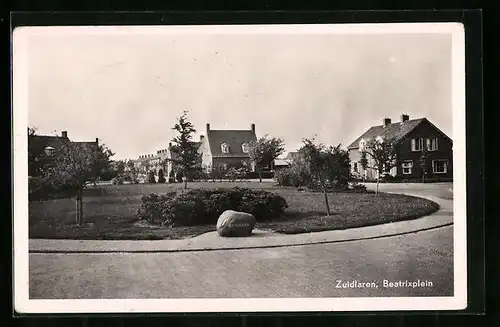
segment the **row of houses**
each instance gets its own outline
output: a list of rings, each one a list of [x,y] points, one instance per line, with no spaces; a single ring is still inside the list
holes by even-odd
[[[219,130],[211,129],[210,124],[206,124],[205,135],[200,135],[199,140],[192,143],[196,146],[201,157],[201,164],[203,169],[208,173],[213,167],[224,166],[231,166],[245,164],[249,166],[253,172],[256,168],[250,160],[249,154],[249,149],[250,143],[257,140],[255,124],[251,124],[249,130]],[[157,150],[155,154],[149,154],[141,155],[136,159],[131,160],[136,168],[143,174],[153,172],[157,177],[161,169],[166,176],[171,176],[171,172],[175,169],[175,153],[172,149],[172,144],[169,142],[168,148]]]
[[[371,140],[389,138],[396,140],[396,148],[399,165],[391,170],[391,175],[409,180],[422,178],[423,172],[428,179],[451,179],[453,175],[453,144],[450,138],[426,118],[412,119],[406,114],[402,114],[399,121],[392,122],[390,118],[384,118],[381,125],[370,127],[347,147],[351,162],[351,173],[359,178],[374,179],[377,173],[372,169],[363,169],[360,163],[361,153],[365,144]],[[257,140],[255,124],[251,124],[249,130],[212,130],[210,124],[206,124],[205,134],[200,136],[198,141],[193,141],[202,159],[202,168],[208,173],[212,167],[237,165],[243,163],[248,164],[252,171],[255,168],[249,157],[249,144]],[[167,148],[158,150],[153,154],[140,155],[137,159],[130,160],[138,171],[144,175],[152,171],[158,176],[161,169],[165,176],[171,176],[171,172],[176,169],[173,163],[176,159],[170,142]],[[66,130],[59,136],[35,136],[47,144],[47,151],[52,151],[61,146],[62,142],[70,142]],[[297,156],[299,152],[293,151],[288,153],[286,157],[278,158],[269,169],[271,170],[289,166]],[[427,153],[427,159],[425,163],[420,162],[421,157],[424,146]],[[97,138],[94,144],[98,144]]]
[[[392,176],[409,180],[421,179],[425,171],[425,178],[432,179],[451,179],[453,175],[453,144],[450,138],[426,118],[410,119],[409,115],[403,113],[395,123],[389,118],[384,118],[381,125],[370,127],[347,147],[351,162],[351,173],[360,179],[373,179],[377,178],[377,172],[372,168],[363,169],[360,163],[361,153],[366,143],[374,139],[390,138],[396,140],[396,148],[399,165],[391,170]],[[205,134],[195,143],[202,158],[202,167],[207,171],[216,166],[228,166],[245,162],[254,170],[248,154],[250,142],[257,140],[255,124],[251,124],[250,129],[246,130],[212,130],[210,124],[206,124]],[[172,158],[171,143],[167,149],[158,150],[156,154],[143,155],[134,161],[137,167],[157,173],[160,169],[164,169],[168,176],[174,168],[172,162],[164,159]],[[276,159],[270,170],[288,167],[298,155],[298,151],[291,151],[286,156]],[[426,150],[426,162],[422,164],[421,159],[424,146]]]

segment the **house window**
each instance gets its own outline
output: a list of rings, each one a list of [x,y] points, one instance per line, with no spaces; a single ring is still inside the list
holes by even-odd
[[[404,161],[402,164],[402,171],[404,175],[407,175],[412,174],[413,162],[414,161]]]
[[[48,145],[45,149],[45,151],[46,155],[50,155],[49,156],[53,154],[55,150],[53,147],[49,146]]]
[[[447,172],[447,160],[434,160],[433,162],[432,160],[433,173],[436,174],[446,174]]]
[[[365,140],[361,140],[359,143],[359,150],[362,151],[364,150],[366,143],[366,141]]]
[[[424,142],[423,138],[419,138],[417,139],[412,139],[411,142],[411,150],[414,152],[421,151],[423,150]]]
[[[353,172],[358,173],[358,164],[357,162],[353,162],[353,169],[352,167],[353,171]]]
[[[242,150],[244,153],[248,153],[249,151],[249,145],[247,143],[243,143],[242,146]]]
[[[430,151],[437,151],[438,149],[438,138],[434,138],[432,139],[428,139],[426,140],[427,144],[427,150]]]
[[[221,149],[223,153],[229,153],[229,145],[225,143],[224,143],[222,144],[221,145]]]

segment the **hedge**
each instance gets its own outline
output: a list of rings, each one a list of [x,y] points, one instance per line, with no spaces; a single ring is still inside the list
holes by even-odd
[[[138,211],[138,215],[139,219],[148,221],[149,223],[166,226],[188,226],[216,224],[217,220],[221,213],[227,210],[233,210],[245,212],[253,214],[257,221],[263,221],[278,217],[282,215],[288,206],[284,198],[276,194],[267,191],[236,187],[234,188],[202,189],[195,189],[178,192],[174,191],[164,194],[152,194],[144,195],[141,199],[141,206]]]

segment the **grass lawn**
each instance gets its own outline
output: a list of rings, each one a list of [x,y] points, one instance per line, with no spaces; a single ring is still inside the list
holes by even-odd
[[[107,185],[87,189],[84,193],[84,223],[81,227],[74,224],[76,207],[75,199],[61,199],[29,203],[29,238],[103,239],[177,239],[194,236],[215,230],[215,225],[170,228],[141,224],[136,215],[141,202],[141,196],[150,193],[161,193],[177,188],[182,188],[182,184],[137,184],[133,185]],[[282,217],[269,222],[257,223],[256,228],[272,230],[279,233],[290,234],[359,227],[418,218],[438,210],[439,206],[434,202],[419,198],[402,195],[380,193],[377,197],[372,193],[342,193],[328,194],[332,214],[327,218],[323,194],[299,191],[293,188],[280,188],[268,182],[263,183],[253,182],[202,182],[188,184],[190,188],[240,187],[259,188],[278,193],[285,198],[289,206]]]

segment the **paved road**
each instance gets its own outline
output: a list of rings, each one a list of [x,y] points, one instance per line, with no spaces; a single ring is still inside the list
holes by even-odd
[[[453,226],[401,236],[370,240],[280,248],[170,253],[102,254],[30,254],[30,298],[42,299],[99,298],[187,298],[234,297],[350,297],[373,296],[453,296]],[[384,280],[395,282],[402,280],[428,282],[426,287],[384,287]],[[374,283],[372,288],[337,288],[338,281]],[[450,186],[435,187],[437,193]],[[435,191],[423,190],[425,194]]]

